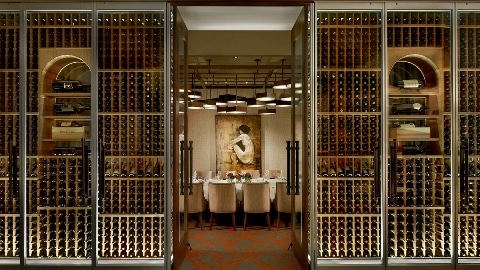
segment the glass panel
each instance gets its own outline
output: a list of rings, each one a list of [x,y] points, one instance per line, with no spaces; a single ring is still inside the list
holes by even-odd
[[[459,87],[457,97],[459,103],[458,122],[457,126],[460,133],[461,154],[460,161],[458,168],[460,175],[458,190],[460,195],[458,203],[458,223],[457,240],[458,256],[461,261],[466,259],[470,260],[475,257],[477,264],[480,254],[480,207],[479,203],[480,199],[480,113],[480,54],[478,47],[478,43],[480,39],[480,14],[477,10],[468,12],[462,12],[458,14],[458,32],[459,46],[458,64],[459,74],[458,83]]]
[[[91,207],[90,184],[90,162],[89,151],[90,147],[91,105],[90,73],[91,59],[91,14],[80,12],[27,12],[27,19],[27,77],[28,102],[27,107],[27,196],[27,227],[28,235],[27,257],[32,258],[50,258],[87,259],[91,257]],[[91,262],[84,259],[85,264]]]
[[[387,243],[389,261],[394,262],[393,258],[428,258],[451,257],[450,187],[451,183],[450,168],[450,79],[450,12],[441,12],[415,11],[413,12],[389,12],[387,16],[387,66],[389,67],[388,104],[389,149],[389,153],[388,212]]]
[[[379,204],[379,187],[380,171],[375,165],[375,153],[380,137],[381,109],[380,105],[381,97],[381,13],[377,11],[353,12],[318,12],[317,34],[318,38],[318,58],[317,119],[317,159],[317,217],[318,251],[317,258],[354,258],[365,257],[380,258],[381,254],[380,238],[381,232],[381,220]]]
[[[0,259],[15,257],[19,256],[20,225],[19,206],[18,196],[19,192],[17,155],[12,147],[19,147],[19,97],[20,93],[19,88],[20,81],[19,70],[19,13],[6,13],[0,13],[0,100],[2,100],[0,106]],[[33,127],[30,131],[35,130]]]
[[[160,258],[164,256],[164,180],[165,166],[164,162],[165,138],[164,128],[165,120],[163,56],[164,50],[164,14],[160,12],[129,12],[125,11],[105,12],[98,13],[98,105],[99,109],[98,122],[99,140],[105,147],[104,173],[105,179],[104,194],[100,194],[99,227],[99,238],[98,257],[103,258]]]

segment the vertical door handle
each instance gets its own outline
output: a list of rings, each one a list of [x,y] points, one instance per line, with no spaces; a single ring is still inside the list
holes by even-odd
[[[295,141],[295,178],[295,195],[299,195],[300,194],[299,187],[299,141]]]
[[[374,148],[374,197],[380,197],[381,193],[380,171],[380,150],[378,140]]]
[[[390,195],[394,197],[397,193],[397,175],[396,177],[397,169],[397,152],[398,144],[396,139],[394,139],[393,142],[393,146],[391,147],[391,151],[390,156],[391,154],[390,160],[391,164],[390,169]]]
[[[286,145],[287,155],[287,167],[286,165],[287,170],[286,174],[287,186],[287,195],[290,195],[291,182],[290,181],[290,162],[291,158],[290,155],[291,145],[291,141],[286,141],[287,147]]]
[[[189,195],[193,195],[193,171],[192,173],[193,165],[193,141],[190,140],[189,143],[189,149],[188,147],[189,153]]]
[[[184,140],[180,141],[180,195],[184,195],[184,158],[184,149],[185,151]]]
[[[12,139],[11,141],[10,139],[8,144],[9,160],[9,174],[8,172],[9,178],[9,179],[11,199],[17,198],[18,196],[18,181],[17,177],[18,163],[17,165],[18,160],[17,158],[18,150],[17,146],[13,145]]]
[[[468,185],[468,170],[469,166],[468,161],[468,150],[466,146],[462,145],[460,149],[460,176],[459,174],[460,180],[460,194],[462,200],[463,198],[464,202],[468,201],[467,191]]]
[[[82,139],[82,184],[83,196],[86,197],[88,196],[88,151],[88,147],[85,142],[85,139]]]
[[[99,196],[102,198],[104,198],[105,192],[105,144],[101,141],[100,140],[99,149],[99,157],[100,161],[99,168],[99,185],[98,183],[99,189]]]

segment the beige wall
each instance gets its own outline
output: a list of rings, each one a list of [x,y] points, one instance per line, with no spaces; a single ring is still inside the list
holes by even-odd
[[[291,134],[290,123],[290,110],[277,108],[277,115],[261,116],[262,156],[262,172],[267,169],[280,169],[286,172],[286,142]],[[216,110],[198,110],[196,111],[190,111],[189,118],[189,125],[188,125],[190,136],[189,140],[193,140],[193,170],[210,170],[215,171],[216,162],[215,141],[215,120]]]

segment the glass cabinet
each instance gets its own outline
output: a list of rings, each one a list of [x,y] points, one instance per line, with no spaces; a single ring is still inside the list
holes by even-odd
[[[171,91],[173,82],[172,19],[166,2],[108,2],[66,3],[0,4],[0,265],[23,269],[70,265],[95,269],[119,267],[169,268],[172,260],[172,222],[172,149],[171,113],[174,102]],[[428,268],[468,270],[480,268],[480,4],[439,1],[358,3],[352,10],[345,1],[317,1],[309,17],[313,21],[309,44],[301,44],[310,50],[312,64],[309,98],[315,114],[309,121],[316,153],[312,161],[312,185],[303,190],[310,192],[309,249],[312,267],[319,269],[389,269]]]

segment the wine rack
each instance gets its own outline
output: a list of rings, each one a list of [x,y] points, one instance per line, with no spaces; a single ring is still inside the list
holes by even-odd
[[[460,162],[460,171],[464,172],[465,178],[460,180],[460,193],[458,215],[459,215],[458,226],[458,241],[457,245],[459,257],[466,257],[470,258],[480,256],[480,207],[479,203],[480,197],[480,163],[479,159],[480,151],[480,129],[480,104],[478,101],[480,93],[480,58],[477,46],[480,36],[480,14],[477,12],[459,12],[458,17],[458,83],[457,96],[459,104],[458,109],[459,114],[457,124],[460,136],[460,144],[466,151],[465,163]]]
[[[387,12],[387,49],[389,65],[395,66],[390,75],[389,98],[390,111],[389,124],[390,132],[389,136],[388,191],[388,244],[388,258],[421,257],[451,257],[451,223],[450,219],[451,203],[451,169],[450,165],[451,141],[451,90],[449,58],[450,54],[450,12],[409,12]],[[422,82],[420,87],[410,89],[394,83],[398,81],[412,79]],[[429,64],[424,64],[424,59],[431,59],[440,70],[438,78],[432,77]],[[409,107],[410,103],[418,105],[416,110],[403,109],[396,111],[395,107]],[[408,62],[415,63],[415,67],[404,66],[397,59],[404,59]],[[398,66],[409,70],[410,74],[394,69]],[[417,58],[408,56],[413,52],[422,56]]]
[[[105,182],[104,191],[101,195],[100,205],[99,256],[103,258],[158,258],[163,256],[164,238],[164,182],[165,166],[164,162],[165,148],[164,83],[163,63],[164,25],[163,14],[148,12],[101,12],[98,19],[98,83],[98,123],[99,139],[105,150],[105,161],[99,165],[105,168]]]
[[[317,174],[317,212],[319,245],[318,257],[328,258],[343,257],[380,257],[380,232],[381,224],[378,198],[374,193],[375,172],[373,155],[380,136],[381,109],[380,102],[381,84],[380,67],[381,15],[376,12],[360,12],[356,13],[342,12],[320,12],[317,28],[318,41],[319,85],[317,92],[318,99]]]
[[[11,145],[19,146],[19,131],[20,127],[19,118],[20,75],[19,68],[19,60],[20,14],[17,12],[2,12],[0,15],[0,116],[0,258],[19,256],[20,225],[19,202],[15,195],[13,190],[16,186],[11,182],[19,179],[11,179],[12,176],[11,171],[13,165],[10,154]]]
[[[80,91],[58,93],[51,84],[61,76],[66,76],[61,71],[73,61],[57,61],[55,50],[68,50],[71,55],[91,50],[91,14],[86,12],[28,12],[26,18],[27,22],[27,74],[26,78],[27,88],[27,156],[26,165],[27,187],[27,257],[32,258],[90,258],[92,248],[90,180],[91,168],[89,152],[84,150],[81,143],[67,138],[54,139],[53,127],[65,122],[76,122],[83,126],[90,126],[90,109],[80,113],[65,114],[56,113],[54,104],[67,103],[84,103],[90,108],[90,87]],[[52,61],[48,71],[42,74],[47,62]],[[90,136],[88,133],[85,137],[85,147],[89,145]]]

